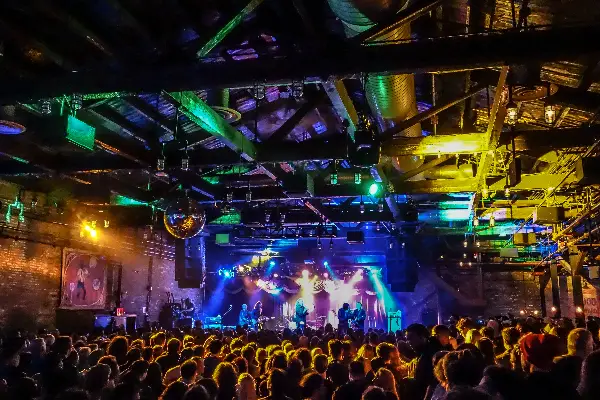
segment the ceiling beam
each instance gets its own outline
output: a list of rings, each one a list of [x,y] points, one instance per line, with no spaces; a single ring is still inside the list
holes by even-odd
[[[413,138],[396,137],[383,143],[382,148],[382,154],[389,156],[399,156],[414,155],[423,156],[453,154],[468,154],[479,153],[487,150],[486,138],[484,133],[474,133],[428,136]],[[576,128],[564,128],[542,129],[515,131],[515,150],[519,152],[532,150],[539,151],[547,151],[553,149],[559,149],[588,146],[600,138],[600,125],[594,125],[590,127]],[[508,146],[512,135],[502,134],[498,143],[501,146]]]
[[[225,145],[236,152],[240,152],[243,158],[249,161],[256,160],[257,150],[254,144],[239,131],[234,128],[228,123],[216,112],[193,92],[189,91],[183,92],[174,92],[167,94],[180,105],[180,110],[191,120],[197,124],[210,134],[222,140]]]
[[[321,104],[325,97],[324,92],[318,91],[313,97],[309,99],[297,109],[295,113],[291,116],[275,131],[272,134],[267,141],[267,143],[272,142],[278,142],[283,141],[304,118],[312,111]]]
[[[358,114],[355,106],[349,95],[343,80],[339,79],[335,79],[321,82],[330,100],[333,107],[337,114],[343,121],[347,121],[348,126],[347,131],[350,137],[354,140],[354,135],[358,122]]]
[[[453,106],[475,95],[487,86],[483,84],[477,84],[465,93],[454,99],[444,104],[434,106],[427,110],[399,123],[383,132],[381,135],[382,140],[386,140],[418,123],[428,119]]]
[[[6,79],[0,82],[0,102],[11,101],[29,101],[76,92],[87,94],[120,91],[138,92],[143,89],[148,92],[164,90],[173,91],[213,88],[250,87],[259,82],[291,82],[301,76],[308,78],[334,75],[340,77],[363,73],[394,74],[451,71],[494,66],[531,61],[565,60],[600,51],[600,41],[590,41],[589,37],[600,37],[600,25],[563,27],[543,30],[512,31],[437,38],[383,46],[356,46],[340,44],[308,54],[300,53],[278,58],[262,58],[240,62],[216,63],[202,63],[197,65],[137,68],[133,70],[124,70],[117,74],[111,71],[103,73],[84,71],[57,76],[52,79],[46,77],[34,79]]]
[[[197,58],[202,58],[209,54],[220,42],[252,12],[265,0],[251,0],[244,8],[229,21],[209,40],[205,43],[197,53]]]

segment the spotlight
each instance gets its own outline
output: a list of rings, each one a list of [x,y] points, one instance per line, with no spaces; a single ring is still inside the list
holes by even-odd
[[[266,214],[265,212],[265,223],[269,223],[270,221],[271,215],[268,211]]]
[[[365,204],[363,200],[361,199],[359,207],[361,215],[362,214],[366,213],[365,212]]]
[[[465,258],[467,258],[467,254],[465,253],[463,253],[463,258],[467,259]]]
[[[328,261],[324,261],[323,264],[323,265],[325,268],[329,267],[329,265]]]
[[[338,183],[338,173],[336,172],[334,172],[330,174],[330,184],[333,185],[337,185]]]
[[[181,166],[182,170],[186,171],[189,170],[189,157],[188,159],[186,155],[186,157],[182,158],[181,162]]]
[[[470,268],[472,266],[472,262],[469,262],[468,265]]]
[[[459,263],[460,268],[461,266],[462,268],[464,264],[461,260]]]
[[[489,192],[488,188],[483,188],[482,191],[482,197],[484,198],[488,198],[489,196]]]
[[[533,314],[537,316],[539,313],[539,311],[538,310],[534,310]]]
[[[583,312],[583,308],[581,306],[577,306],[576,309],[576,313],[578,314],[582,314]]]
[[[378,203],[378,212],[382,213],[384,210],[384,206],[383,199],[379,199],[381,200]]]
[[[507,198],[511,197],[510,196],[510,188],[509,186],[505,186],[504,191],[504,196]]]
[[[305,269],[303,270],[302,271],[302,275],[304,278],[308,278],[309,274],[309,271]]]
[[[544,111],[545,122],[548,124],[552,124],[555,122],[556,118],[556,108],[554,104],[552,99],[548,98],[545,100]]]
[[[270,260],[272,261],[269,261],[269,267],[273,268],[274,267],[276,266],[276,262],[274,260]]]
[[[361,184],[362,180],[362,174],[359,172],[355,172],[354,175],[354,183],[357,185]]]
[[[280,275],[276,273],[274,274],[273,275],[274,278],[278,278],[279,276]]]
[[[228,193],[227,191],[226,197],[226,201],[227,203],[231,203],[233,200],[233,192],[229,191]]]
[[[104,228],[109,228],[110,222],[109,220],[104,220]]]
[[[244,267],[240,265],[240,266],[237,267],[238,271],[239,273],[240,271],[240,273],[244,271]]]
[[[507,123],[512,126],[516,125],[516,124],[518,120],[518,108],[516,102],[515,104],[512,100],[507,104],[506,108],[507,114]]]
[[[281,223],[285,223],[286,218],[286,214],[285,213],[281,213],[280,216],[280,221]]]
[[[477,241],[476,244],[477,247],[480,247],[481,244],[480,241]]]
[[[558,309],[554,306],[553,307],[552,305],[551,310],[554,314],[557,310]]]
[[[323,273],[323,278],[327,279],[329,276],[330,275],[326,272]]]
[[[473,220],[473,226],[477,227],[478,225],[479,227],[479,219],[476,217],[474,217]]]
[[[377,195],[380,189],[380,187],[378,183],[372,183],[369,188],[369,193],[372,197],[373,196]]]
[[[332,250],[333,248],[333,236],[330,240],[329,245],[329,250]]]
[[[377,231],[379,232],[381,229],[381,225],[380,221],[377,221],[375,225],[376,232]]]
[[[322,243],[320,237],[318,237],[317,242],[317,249],[320,250],[322,249]]]
[[[490,227],[494,227],[495,225],[495,217],[492,215],[491,214],[489,221],[489,225]]]
[[[520,310],[520,315],[525,315],[525,310]]]
[[[246,192],[245,199],[247,203],[248,201],[248,203],[252,201],[252,193],[250,189],[248,189],[248,191]]]
[[[463,243],[463,245],[465,248],[468,247],[468,242],[466,239]]]

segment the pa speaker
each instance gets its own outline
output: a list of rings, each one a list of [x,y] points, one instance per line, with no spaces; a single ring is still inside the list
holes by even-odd
[[[418,282],[418,263],[415,257],[417,249],[415,247],[416,243],[414,239],[407,237],[403,238],[399,237],[390,238],[392,244],[386,255],[386,283],[389,284],[392,292],[413,292]]]
[[[562,207],[537,207],[534,212],[533,218],[533,222],[539,224],[557,224],[562,223],[565,219],[565,209]]]
[[[201,238],[198,237],[186,240],[175,240],[175,280],[177,281],[180,288],[198,288],[202,279],[202,261],[200,248],[201,246]]]
[[[364,244],[365,240],[363,231],[348,231],[347,234],[347,243],[350,244]]]
[[[514,245],[529,245],[536,244],[536,237],[535,233],[531,232],[529,233],[515,233],[513,236],[513,241]]]

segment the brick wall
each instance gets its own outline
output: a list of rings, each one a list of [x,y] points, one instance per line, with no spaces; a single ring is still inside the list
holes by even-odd
[[[33,329],[40,326],[53,327],[55,323],[55,314],[59,299],[61,277],[62,247],[51,243],[69,243],[67,247],[85,249],[103,254],[122,264],[122,305],[128,313],[138,314],[138,324],[143,321],[143,309],[146,305],[149,270],[149,258],[153,258],[151,299],[148,313],[151,321],[156,320],[161,306],[167,300],[166,291],[172,292],[177,300],[190,297],[199,309],[201,302],[201,289],[179,289],[174,278],[174,263],[171,252],[163,251],[158,244],[142,240],[143,232],[121,231],[114,229],[106,233],[107,241],[103,247],[85,243],[76,235],[63,225],[38,221],[26,218],[24,222],[18,222],[14,216],[10,223],[0,222],[4,234],[18,238],[0,238],[0,324],[21,328]],[[164,248],[172,248],[164,244]]]

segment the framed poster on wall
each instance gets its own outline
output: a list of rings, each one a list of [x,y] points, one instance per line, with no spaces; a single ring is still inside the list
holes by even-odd
[[[108,262],[107,257],[96,254],[87,251],[65,248],[63,251],[62,264],[61,299],[59,307],[65,309],[81,310],[86,309],[104,309],[106,305],[107,270]]]

